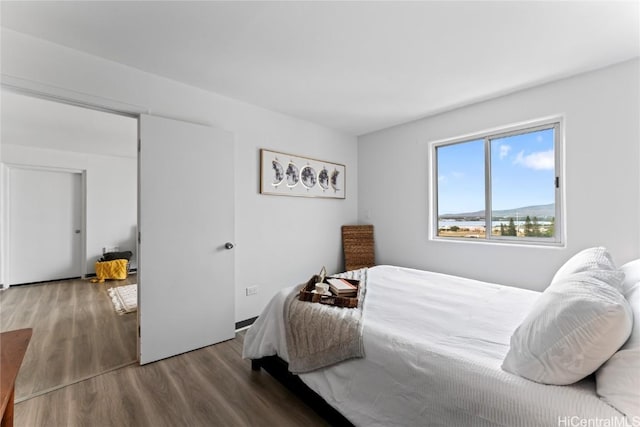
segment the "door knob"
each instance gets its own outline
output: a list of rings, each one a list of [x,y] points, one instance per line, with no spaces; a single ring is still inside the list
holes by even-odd
[[[74,231],[75,234],[80,234],[81,232],[81,230],[79,229],[77,229],[75,230]]]
[[[235,246],[230,242],[228,242],[224,244],[225,248],[229,250],[233,248]]]

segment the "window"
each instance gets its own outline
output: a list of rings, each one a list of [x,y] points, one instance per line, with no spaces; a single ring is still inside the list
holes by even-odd
[[[537,123],[459,139],[433,143],[433,236],[446,239],[471,239],[500,242],[536,244],[561,244],[561,192],[560,188],[561,170],[561,124],[559,120]]]

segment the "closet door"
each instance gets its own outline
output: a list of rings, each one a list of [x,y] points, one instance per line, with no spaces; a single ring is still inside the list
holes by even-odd
[[[83,239],[82,230],[82,174],[64,171],[9,167],[9,256],[8,281],[10,285],[80,277]]]
[[[234,236],[234,187],[233,172],[234,154],[232,134],[209,127],[143,115],[140,121],[141,145],[139,159],[139,289],[140,363],[144,364],[206,346],[234,337],[235,316],[234,252],[231,247]]]

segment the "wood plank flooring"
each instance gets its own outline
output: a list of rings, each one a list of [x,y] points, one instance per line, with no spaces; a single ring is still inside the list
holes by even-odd
[[[5,331],[33,327],[33,336],[24,359],[16,384],[16,401],[21,400],[50,389],[84,379],[137,360],[137,343],[136,339],[137,313],[116,315],[107,292],[108,288],[136,282],[136,275],[130,275],[125,281],[109,281],[99,284],[79,279],[15,286],[0,292],[0,331]]]
[[[327,424],[317,415],[268,374],[263,371],[257,372],[251,371],[250,362],[240,359],[244,334],[240,332],[235,339],[143,366],[133,365],[98,376],[28,400],[15,405],[15,427],[62,426],[138,426],[142,427],[181,426],[323,426]]]

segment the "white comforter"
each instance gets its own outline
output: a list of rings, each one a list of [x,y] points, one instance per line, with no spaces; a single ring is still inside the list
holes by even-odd
[[[535,383],[504,371],[500,367],[509,346],[509,338],[540,293],[430,272],[390,266],[378,266],[370,269],[363,315],[365,358],[352,360],[299,376],[305,383],[357,426],[534,426],[624,425],[624,416],[596,396],[594,380],[588,379],[571,386],[552,386]],[[275,296],[245,336],[243,357],[253,359],[276,354],[287,361],[282,309],[283,301],[292,288],[287,288]]]

